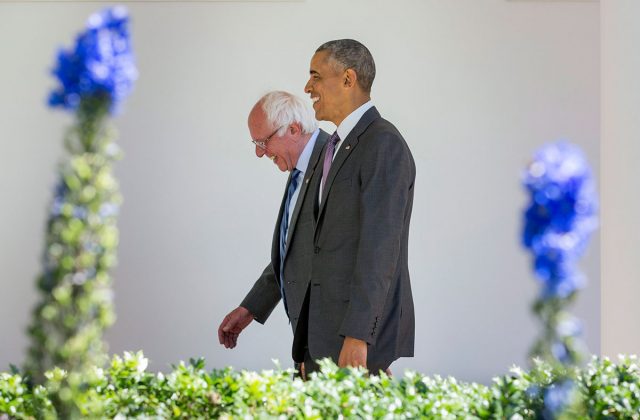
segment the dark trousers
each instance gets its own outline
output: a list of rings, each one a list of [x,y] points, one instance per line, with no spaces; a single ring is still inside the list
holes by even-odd
[[[293,375],[295,379],[297,377],[307,381],[310,377],[309,375],[314,372],[320,372],[320,367],[312,358],[307,348],[304,355],[304,361],[300,363],[296,362],[295,364],[295,368],[297,372]]]
[[[313,371],[319,371],[319,367],[311,358],[308,348],[308,325],[309,303],[309,298],[310,292],[308,287],[300,313],[299,318],[294,335],[292,350],[292,356],[295,363],[295,367],[298,372],[297,376],[305,380],[309,377],[307,375]],[[303,362],[305,375],[302,374],[302,366]]]

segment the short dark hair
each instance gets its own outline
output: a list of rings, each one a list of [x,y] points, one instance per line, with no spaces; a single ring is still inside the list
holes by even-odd
[[[329,57],[335,60],[338,64],[342,66],[342,71],[350,68],[354,70],[357,76],[357,81],[360,86],[365,92],[370,93],[375,75],[375,63],[369,50],[361,43],[352,39],[341,39],[327,42],[321,45],[315,52],[328,51]]]

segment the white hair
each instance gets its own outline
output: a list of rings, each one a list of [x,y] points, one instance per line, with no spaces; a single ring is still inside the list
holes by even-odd
[[[304,134],[311,134],[317,129],[318,125],[313,109],[296,95],[283,91],[273,91],[264,95],[259,101],[266,116],[268,121],[275,127],[280,127],[277,135],[284,135],[288,126],[296,122],[300,124]]]

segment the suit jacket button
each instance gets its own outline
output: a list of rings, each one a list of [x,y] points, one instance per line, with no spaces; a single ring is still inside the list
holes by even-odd
[[[314,254],[319,254],[320,251],[320,247],[316,247],[318,246],[314,247]]]

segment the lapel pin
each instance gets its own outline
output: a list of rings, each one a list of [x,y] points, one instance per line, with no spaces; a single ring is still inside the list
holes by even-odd
[[[305,181],[306,184],[308,184],[310,180],[308,177]]]
[[[349,150],[351,146],[350,145],[346,145],[345,148],[347,150]]]

